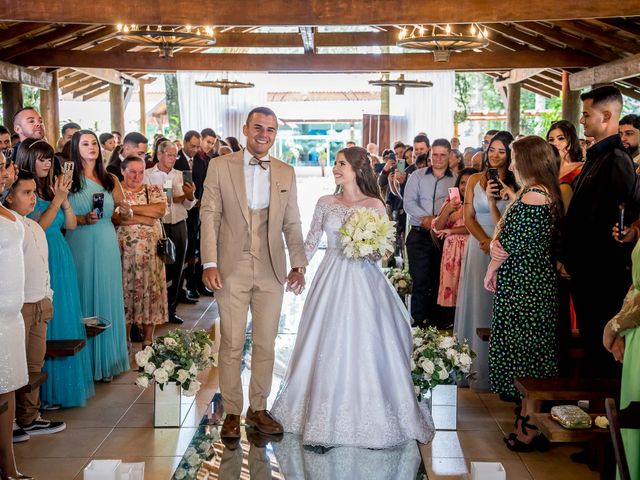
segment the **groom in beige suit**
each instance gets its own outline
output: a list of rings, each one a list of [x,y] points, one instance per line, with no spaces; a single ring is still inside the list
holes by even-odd
[[[221,323],[221,342],[219,352],[220,388],[226,415],[220,436],[229,439],[240,439],[240,417],[243,406],[243,394],[241,380],[241,364],[248,310],[252,312],[252,344],[251,377],[249,389],[249,408],[246,415],[246,423],[267,434],[282,434],[282,427],[265,407],[271,387],[274,358],[274,346],[281,310],[285,282],[288,290],[298,294],[304,289],[306,260],[297,200],[296,177],[292,167],[270,156],[268,152],[275,140],[278,125],[275,113],[268,108],[260,107],[250,111],[243,129],[247,145],[245,150],[211,160],[205,181],[201,209],[201,224],[203,280],[206,287],[216,291]],[[287,276],[283,236],[289,251],[291,270]]]

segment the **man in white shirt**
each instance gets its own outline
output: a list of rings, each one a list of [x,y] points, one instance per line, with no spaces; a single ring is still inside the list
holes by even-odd
[[[250,111],[243,129],[247,146],[245,150],[211,160],[205,181],[201,209],[201,243],[204,285],[214,291],[220,309],[221,337],[219,356],[220,386],[226,417],[220,433],[223,438],[240,441],[240,418],[243,408],[243,390],[240,376],[248,309],[252,314],[252,366],[246,422],[265,434],[281,434],[283,429],[266,408],[272,381],[274,357],[274,344],[278,329],[285,284],[298,295],[304,287],[304,271],[307,264],[299,214],[295,173],[292,167],[269,155],[269,150],[275,141],[278,125],[275,113],[268,108],[260,107]],[[287,275],[285,240],[289,251],[291,270]]]
[[[26,354],[29,373],[40,373],[43,367],[46,351],[47,326],[53,315],[53,307],[52,303],[53,293],[50,287],[50,279],[48,261],[48,246],[45,233],[38,223],[25,217],[34,210],[36,199],[36,185],[33,174],[20,169],[18,180],[13,184],[5,201],[5,205],[20,215],[25,228],[25,233],[23,246],[25,267],[25,280],[24,303],[22,313],[25,325]],[[33,435],[57,433],[67,428],[65,423],[45,420],[39,415],[40,403],[39,386],[28,392],[16,392],[16,423],[13,434],[15,443],[27,440]]]
[[[195,187],[194,183],[183,183],[183,173],[173,168],[177,158],[177,148],[171,141],[164,141],[157,146],[158,163],[145,171],[144,183],[163,186],[168,196],[168,212],[162,219],[166,235],[174,242],[176,249],[176,261],[170,265],[166,265],[166,274],[167,282],[171,281],[168,291],[169,319],[171,323],[182,324],[183,320],[175,314],[178,303],[178,294],[182,288],[182,271],[188,242],[186,221],[189,211],[197,202],[194,195]]]

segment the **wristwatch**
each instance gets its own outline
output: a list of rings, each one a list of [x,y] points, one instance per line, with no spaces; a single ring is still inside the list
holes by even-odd
[[[304,275],[306,271],[306,267],[294,267],[293,266],[292,271],[302,273]]]

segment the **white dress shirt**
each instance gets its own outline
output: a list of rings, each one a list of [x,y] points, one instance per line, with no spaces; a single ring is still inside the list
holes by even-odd
[[[269,207],[270,197],[270,168],[265,169],[258,165],[249,165],[253,156],[246,148],[244,151],[244,170],[245,184],[247,196],[247,202],[249,209],[256,210],[263,209]],[[269,161],[269,156],[268,154],[258,159]]]
[[[48,262],[48,245],[45,233],[41,226],[32,219],[24,217],[19,217],[23,223],[25,228],[25,233],[23,245],[25,272],[25,280],[24,303],[36,303],[46,298],[51,300],[53,293],[50,287],[50,276]]]
[[[156,164],[154,167],[145,170],[144,179],[144,184],[158,185],[163,188],[172,187],[172,197],[184,195],[183,187],[183,179],[182,172],[172,168],[168,173],[160,170]],[[193,200],[186,199],[179,203],[173,202],[169,202],[168,213],[162,218],[162,222],[166,224],[176,224],[182,221],[186,220],[189,210],[198,202],[195,196]]]

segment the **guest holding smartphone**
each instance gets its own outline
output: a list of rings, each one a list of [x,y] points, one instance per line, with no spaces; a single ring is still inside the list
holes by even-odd
[[[452,322],[457,303],[458,291],[461,272],[461,265],[469,233],[468,229],[464,225],[463,208],[465,188],[470,177],[478,171],[470,168],[461,170],[457,178],[455,186],[449,190],[449,196],[439,213],[432,223],[432,232],[439,237],[444,239],[440,272],[440,281],[437,301],[438,305],[446,308],[448,317]]]
[[[483,288],[483,279],[490,261],[489,249],[496,225],[507,204],[505,200],[494,198],[500,186],[490,178],[487,170],[470,176],[466,189],[463,212],[464,223],[470,234],[462,265],[461,282],[458,294],[458,301],[454,324],[454,332],[459,339],[468,338],[471,349],[477,354],[471,370],[477,372],[469,384],[474,388],[484,391],[489,390],[488,365],[488,344],[476,335],[476,328],[490,328],[493,309],[493,294]],[[485,160],[485,167],[497,169],[498,177],[515,191],[516,185],[514,174],[508,170],[511,160],[510,145],[514,138],[508,131],[500,132],[490,139]]]
[[[106,172],[102,159],[100,144],[94,132],[81,129],[72,136],[70,149],[71,159],[74,163],[73,177],[69,201],[76,215],[77,229],[67,232],[66,237],[73,254],[77,270],[82,311],[85,317],[97,316],[108,320],[112,325],[102,333],[90,339],[87,346],[93,361],[93,376],[95,380],[111,381],[112,377],[129,369],[123,297],[121,260],[116,233],[111,217],[114,211],[123,218],[130,218],[132,211],[124,200],[122,188],[117,178]],[[97,203],[101,197],[102,210]]]
[[[69,232],[76,228],[77,221],[68,199],[68,195],[72,180],[73,163],[69,162],[63,164],[63,174],[55,177],[53,173],[53,148],[43,140],[25,139],[17,155],[17,162],[20,169],[28,171],[34,175],[36,184],[36,202],[34,212],[28,216],[38,222],[45,232],[49,253],[48,263],[53,294],[53,317],[49,323],[46,334],[46,340],[86,339],[86,333],[82,318],[76,268],[69,246],[62,233],[63,228]],[[87,399],[94,394],[93,376],[88,349],[83,349],[75,355],[45,359],[44,370],[48,375],[47,381],[40,387],[40,397],[44,408],[85,406]]]

